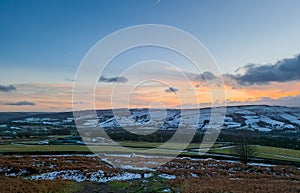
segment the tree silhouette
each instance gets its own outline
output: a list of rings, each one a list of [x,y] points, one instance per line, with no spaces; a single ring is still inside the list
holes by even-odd
[[[242,163],[246,164],[248,163],[250,158],[254,156],[257,152],[257,151],[256,147],[250,144],[249,141],[246,136],[245,133],[242,133],[240,140],[238,142],[237,141],[233,147],[233,153],[238,156],[241,162]]]

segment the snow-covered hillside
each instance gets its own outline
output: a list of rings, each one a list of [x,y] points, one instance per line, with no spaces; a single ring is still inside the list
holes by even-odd
[[[97,110],[97,119],[93,119],[91,115],[90,116],[91,111],[83,111],[76,120],[80,121],[82,126],[87,127],[101,127],[109,129],[124,127],[130,127],[140,129],[146,128],[147,129],[173,130],[179,127],[190,129],[206,130],[210,127],[214,127],[214,123],[209,124],[211,120],[211,116],[218,119],[223,119],[223,125],[221,129],[226,130],[231,129],[247,129],[255,131],[261,131],[266,132],[275,131],[294,132],[299,130],[300,126],[300,108],[296,108],[275,106],[242,106],[226,107],[226,115],[220,115],[217,113],[212,113],[211,108],[185,110],[181,111],[177,109],[170,109],[166,110],[160,109],[126,109],[110,111],[112,110]],[[47,117],[44,113],[41,117],[37,115],[26,117],[22,119],[12,120],[11,123],[30,124],[51,125],[57,127],[68,124],[74,124],[74,120],[71,112],[69,113],[57,113],[53,113]]]

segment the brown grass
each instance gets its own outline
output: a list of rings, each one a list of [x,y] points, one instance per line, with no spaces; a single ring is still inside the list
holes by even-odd
[[[270,178],[257,179],[241,178],[212,177],[202,177],[200,178],[196,178],[182,179],[178,178],[169,182],[171,186],[178,191],[185,193],[228,193],[232,192],[237,193],[282,193],[300,193],[300,185],[298,181],[288,180],[281,180]]]
[[[3,193],[45,193],[64,192],[64,189],[68,188],[68,182],[60,180],[48,181],[44,181],[42,182],[38,181],[34,181],[24,180],[20,178],[12,177],[8,177],[0,176],[0,192]]]
[[[0,166],[3,170],[2,174],[9,170],[9,173],[18,173],[25,169],[27,173],[21,175],[26,176],[36,174],[62,170],[78,170],[82,172],[88,171],[93,172],[100,170],[106,171],[106,175],[109,176],[121,172],[117,168],[113,168],[100,160],[98,157],[78,156],[19,156],[21,157],[13,156],[0,156]]]
[[[253,166],[237,163],[232,163],[214,160],[196,160],[176,159],[163,165],[157,169],[157,173],[164,174],[176,175],[176,179],[172,180],[166,180],[166,185],[168,185],[178,192],[189,193],[275,193],[279,192],[292,193],[300,192],[300,171],[297,167],[289,166]],[[40,181],[33,181],[21,179],[20,177],[25,177],[30,175],[62,170],[78,170],[83,173],[101,170],[105,171],[105,176],[111,176],[122,172],[120,169],[114,168],[103,162],[98,157],[76,156],[24,156],[20,157],[12,156],[1,156],[0,159],[0,181],[0,193],[11,193],[15,192],[26,193],[36,192],[40,193],[45,192],[66,192],[70,183],[77,184],[79,183],[58,180],[50,181],[46,180]],[[146,158],[134,157],[134,162],[157,161],[164,161],[156,158],[150,159]],[[25,169],[30,173],[22,173],[17,177],[8,177],[4,175],[9,173],[17,173]],[[126,157],[116,158],[123,163],[127,163],[131,160]],[[102,184],[96,184],[92,186],[96,189]],[[91,185],[86,182],[87,186]]]
[[[180,160],[178,159],[163,166],[158,172],[172,174],[177,176],[177,178],[169,181],[170,185],[178,191],[185,193],[241,193],[280,193],[278,192],[293,193],[300,192],[300,172],[298,168],[290,166],[277,166],[273,167],[259,166],[251,166],[238,163],[219,162],[214,160],[202,161]],[[190,174],[196,174],[196,177]]]

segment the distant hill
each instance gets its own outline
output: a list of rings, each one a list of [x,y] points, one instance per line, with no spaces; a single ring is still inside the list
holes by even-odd
[[[129,109],[110,110],[97,110],[97,120],[92,119],[91,111],[81,111],[77,112],[77,120],[81,120],[82,126],[89,127],[101,126],[105,128],[132,127],[143,128],[141,127],[154,128],[164,130],[177,129],[179,125],[200,130],[205,130],[209,127],[213,127],[213,124],[209,124],[211,116],[219,116],[224,118],[223,130],[228,129],[246,129],[254,131],[268,132],[273,130],[280,131],[289,131],[294,132],[299,130],[300,126],[300,108],[296,108],[279,106],[255,105],[251,105],[247,106],[230,106],[226,108],[226,115],[220,115],[217,113],[212,113],[211,108],[193,109],[180,110],[178,109]],[[51,113],[23,112],[6,113],[2,112],[0,115],[0,123],[4,124],[8,122],[27,124],[53,125],[57,126],[74,123],[73,113],[69,112]]]

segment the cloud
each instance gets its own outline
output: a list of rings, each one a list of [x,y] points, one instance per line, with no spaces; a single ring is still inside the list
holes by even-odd
[[[0,84],[0,92],[8,92],[15,91],[16,90],[15,86],[11,85],[7,86],[3,85]]]
[[[178,89],[173,87],[169,87],[169,88],[164,91],[169,93],[172,92],[176,93],[178,90]]]
[[[211,72],[207,71],[202,73],[201,74],[196,76],[194,79],[198,81],[208,81],[215,80],[216,78],[216,76]]]
[[[99,82],[113,83],[117,82],[118,83],[124,83],[128,82],[128,79],[126,77],[122,76],[117,76],[109,78],[104,77],[106,76],[102,76],[99,78]]]
[[[37,105],[35,103],[26,101],[18,101],[20,102],[11,103],[7,103],[4,105],[18,106],[32,106]]]
[[[274,99],[267,97],[262,97],[259,99],[250,99],[243,101],[238,101],[227,99],[226,103],[227,103],[228,106],[248,105],[264,105],[279,106],[298,107],[300,107],[300,95],[295,95],[297,96],[290,96]]]
[[[255,84],[259,85],[268,84],[271,82],[284,82],[291,81],[300,80],[300,54],[292,58],[287,58],[279,61],[274,64],[263,65],[259,65],[251,64],[238,69],[239,70],[245,70],[245,73],[242,75],[228,75],[230,76],[234,79],[240,84],[246,86],[247,86]]]
[[[75,82],[77,80],[69,78],[65,78],[64,80],[70,82]]]

